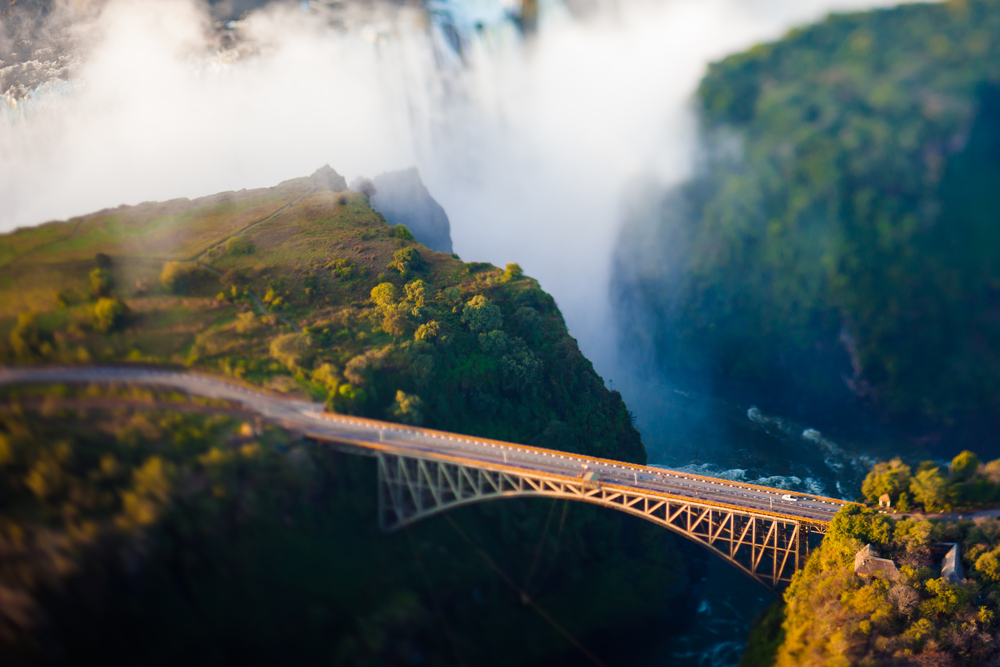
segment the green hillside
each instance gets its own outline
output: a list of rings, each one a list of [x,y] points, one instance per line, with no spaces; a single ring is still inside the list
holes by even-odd
[[[649,524],[595,508],[542,501],[508,501],[469,507],[388,536],[377,533],[374,462],[338,454],[256,421],[233,406],[107,386],[75,389],[52,387],[6,389],[0,402],[0,591],[13,603],[0,605],[0,663],[41,665],[62,660],[107,664],[217,663],[222,655],[251,664],[523,664],[582,659],[576,643],[607,656],[619,639],[668,620],[683,629],[688,584],[705,558]],[[0,236],[0,364],[140,363],[218,373],[266,390],[321,401],[331,410],[644,463],[643,445],[618,392],[609,392],[568,333],[553,300],[513,264],[501,269],[434,252],[416,243],[404,227],[391,227],[330,169],[271,188],[114,209]]]
[[[943,422],[964,414],[995,415],[1000,409],[1000,242],[996,194],[1000,187],[1000,4],[994,0],[968,0],[841,15],[713,64],[698,91],[708,151],[698,176],[666,197],[654,222],[634,220],[623,236],[622,257],[637,255],[631,283],[638,291],[638,309],[655,321],[654,341],[661,363],[678,377],[708,374],[794,397],[791,402],[846,400],[847,389],[897,415],[924,415]]]

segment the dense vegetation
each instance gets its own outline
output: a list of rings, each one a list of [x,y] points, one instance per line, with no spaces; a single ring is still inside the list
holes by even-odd
[[[889,496],[892,507],[901,512],[907,512],[921,509],[927,512],[942,512],[1000,506],[1000,459],[983,464],[974,452],[964,451],[954,457],[947,471],[942,472],[940,466],[928,461],[920,464],[915,472],[899,458],[876,464],[863,482],[862,491],[869,503],[877,503],[885,493]]]
[[[651,334],[661,364],[677,378],[708,375],[752,383],[756,389],[793,395],[793,406],[803,397],[852,400],[847,388],[892,413],[945,421],[961,414],[995,415],[1000,409],[1000,236],[996,192],[1000,191],[1000,16],[997,0],[956,0],[833,17],[712,65],[698,91],[707,153],[697,177],[666,195],[652,222],[637,214],[622,236],[620,270],[639,313],[636,336]]]
[[[785,606],[775,605],[757,627],[742,665],[824,665],[906,665],[963,666],[1000,664],[1000,640],[997,611],[1000,600],[1000,520],[991,517],[959,522],[945,521],[897,520],[858,505],[846,506],[833,520],[828,534],[784,594]],[[883,557],[894,558],[900,574],[891,579],[879,577],[866,580],[854,575],[854,556],[864,544],[873,544]],[[936,543],[960,543],[966,578],[958,584],[940,578],[940,564],[932,549]]]
[[[676,542],[661,529],[595,508],[529,501],[508,501],[463,509],[451,518],[435,518],[397,535],[381,536],[376,531],[374,467],[368,460],[334,454],[276,430],[241,425],[230,406],[201,406],[210,416],[143,395],[107,404],[108,387],[79,394],[52,388],[6,394],[0,431],[0,592],[13,603],[1,605],[3,661],[46,662],[66,656],[102,663],[209,662],[224,654],[254,663],[331,661],[344,664],[506,664],[579,657],[576,641],[602,652],[622,632],[645,632],[651,621],[680,612],[696,553],[681,559]],[[266,189],[121,208],[5,235],[0,246],[0,357],[5,364],[126,363],[185,366],[277,392],[324,401],[328,409],[639,462],[646,453],[619,394],[608,391],[568,334],[553,300],[515,265],[468,264],[418,245],[404,227],[390,227],[369,207],[366,194],[333,189],[327,174]]]

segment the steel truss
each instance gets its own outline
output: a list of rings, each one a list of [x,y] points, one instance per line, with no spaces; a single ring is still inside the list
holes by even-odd
[[[494,467],[488,464],[446,462],[414,455],[378,453],[378,474],[379,526],[386,531],[391,531],[437,513],[462,505],[493,499],[536,496],[569,499],[604,506],[638,516],[669,529],[703,545],[767,587],[775,590],[790,581],[792,576],[804,563],[809,551],[811,534],[825,532],[826,525],[742,509],[716,505],[651,491],[646,492],[543,473],[534,473]]]

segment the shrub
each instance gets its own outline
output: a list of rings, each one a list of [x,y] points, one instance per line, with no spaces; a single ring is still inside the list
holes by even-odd
[[[429,291],[425,282],[421,279],[417,279],[405,285],[405,289],[407,300],[411,301],[416,307],[424,307]]]
[[[104,333],[121,329],[127,321],[128,309],[124,302],[117,298],[100,298],[94,305],[92,310],[93,324],[95,330]]]
[[[369,198],[378,192],[373,182],[367,178],[360,178],[355,181],[353,185],[355,190]]]
[[[278,361],[291,370],[295,370],[305,363],[312,353],[313,342],[309,334],[299,333],[289,333],[277,337],[271,341],[269,348],[270,356]]]
[[[423,416],[422,412],[423,406],[421,398],[416,395],[406,394],[401,390],[397,390],[395,399],[387,411],[389,418],[404,423],[414,425],[420,425],[423,421]]]
[[[414,336],[415,340],[429,342],[438,339],[441,334],[441,325],[436,321],[431,321],[419,326]]]
[[[113,284],[113,279],[109,271],[105,268],[96,268],[90,272],[91,293],[94,298],[109,296]]]
[[[940,473],[939,468],[935,468],[920,470],[912,480],[910,489],[915,500],[924,505],[927,511],[933,512],[946,510],[950,505],[950,496],[947,481]]]
[[[346,280],[352,278],[357,274],[356,267],[354,263],[344,259],[335,259],[325,266],[330,269],[333,277],[340,280]]]
[[[251,239],[243,235],[239,235],[229,239],[225,245],[226,253],[232,256],[243,256],[253,254],[256,248]]]
[[[482,295],[477,295],[466,303],[462,313],[461,321],[467,323],[473,332],[490,332],[501,328],[503,323],[501,310]]]
[[[28,312],[23,312],[18,315],[18,321],[14,328],[11,332],[9,338],[11,346],[16,356],[26,358],[31,356],[39,347],[41,341],[40,333],[34,313]]]
[[[418,250],[412,247],[407,247],[396,251],[393,256],[393,261],[388,264],[387,268],[394,269],[398,271],[401,277],[405,278],[409,276],[411,272],[422,271],[426,269],[426,263]]]
[[[162,271],[159,280],[162,287],[167,291],[173,293],[182,293],[187,289],[190,283],[190,276],[194,267],[192,264],[174,261],[164,263]]]
[[[410,321],[407,316],[407,312],[403,308],[397,307],[391,307],[386,310],[381,324],[383,331],[397,338],[405,336],[410,332]]]
[[[959,479],[966,479],[970,478],[978,472],[981,464],[980,460],[976,454],[968,450],[964,450],[953,458],[951,466],[952,474]]]
[[[501,277],[501,282],[507,282],[519,279],[523,276],[523,271],[518,263],[508,263],[504,272]]]
[[[397,293],[395,285],[391,283],[382,283],[371,289],[370,293],[372,303],[381,311],[388,309],[396,304]]]
[[[393,227],[393,236],[405,241],[414,241],[415,238],[410,230],[403,224],[400,224]]]

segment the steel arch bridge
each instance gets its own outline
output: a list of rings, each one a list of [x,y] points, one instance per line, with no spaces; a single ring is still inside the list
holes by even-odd
[[[377,452],[379,523],[381,529],[391,531],[456,507],[484,501],[520,497],[550,497],[590,503],[641,517],[698,543],[773,591],[791,581],[792,576],[804,563],[809,551],[812,536],[826,534],[826,523],[719,504],[702,500],[544,473],[492,466],[488,464],[447,461],[422,455]]]

